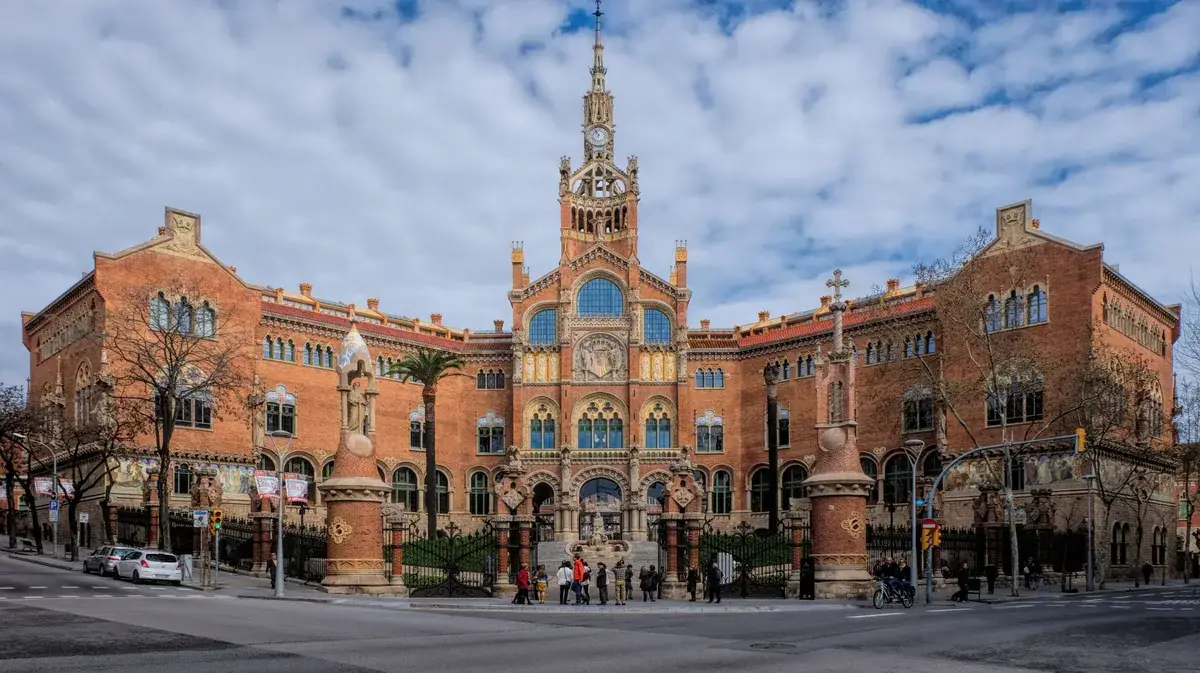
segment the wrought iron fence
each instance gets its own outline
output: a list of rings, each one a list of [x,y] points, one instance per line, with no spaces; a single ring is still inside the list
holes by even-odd
[[[134,547],[144,547],[148,543],[149,535],[149,511],[143,507],[117,507],[117,539],[119,544]]]
[[[786,594],[787,583],[792,569],[794,545],[792,530],[785,525],[781,533],[773,535],[764,530],[757,530],[745,521],[731,531],[723,532],[714,531],[710,522],[706,522],[698,540],[700,562],[706,569],[716,563],[722,574],[721,592],[730,596],[783,598]],[[708,572],[701,573],[708,593]],[[807,545],[801,541],[801,554]]]
[[[898,561],[902,558],[906,559],[910,555],[911,535],[912,529],[908,526],[884,526],[868,524],[866,534],[868,559],[873,564],[888,556]]]
[[[464,534],[456,524],[451,523],[434,537],[427,537],[415,523],[405,530],[403,546],[403,570],[405,584],[408,588],[410,597],[487,597],[493,594],[500,553],[510,553],[512,544],[502,547],[496,530],[487,522],[480,531]],[[385,529],[385,566],[390,569],[394,547],[390,544],[391,536],[390,529]]]
[[[326,526],[320,525],[302,525],[284,524],[284,539],[285,575],[307,581],[320,581],[325,577],[328,539]]]

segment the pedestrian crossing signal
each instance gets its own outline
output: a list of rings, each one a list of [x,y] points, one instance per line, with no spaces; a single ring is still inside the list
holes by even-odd
[[[218,530],[222,528],[223,520],[223,513],[220,509],[216,509],[212,511],[211,522],[212,520],[212,526],[214,530]]]

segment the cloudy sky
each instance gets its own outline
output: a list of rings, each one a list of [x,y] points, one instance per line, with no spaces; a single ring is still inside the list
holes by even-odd
[[[591,56],[590,2],[583,0],[41,0],[0,5],[0,381],[23,382],[29,358],[20,343],[19,312],[43,307],[90,267],[92,250],[115,251],[153,236],[167,204],[203,214],[207,246],[251,282],[292,288],[311,281],[318,296],[359,304],[376,295],[388,312],[421,316],[440,310],[448,324],[479,329],[512,316],[507,303],[510,241],[522,239],[534,277],[557,264],[557,158],[581,156],[580,106]],[[639,156],[642,189],[640,258],[646,267],[666,277],[674,239],[689,240],[694,324],[704,316],[723,326],[815,306],[831,268],[842,266],[858,292],[908,274],[914,259],[939,257],[993,218],[994,207],[1031,197],[1044,230],[1082,243],[1105,242],[1108,259],[1166,303],[1179,301],[1200,236],[1200,0],[1123,2],[1027,0],[607,0],[605,36],[609,86],[616,96],[617,157]]]

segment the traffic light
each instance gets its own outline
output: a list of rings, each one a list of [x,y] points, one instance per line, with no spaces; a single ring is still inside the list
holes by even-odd
[[[1082,453],[1085,451],[1086,439],[1086,433],[1085,429],[1081,427],[1082,428],[1076,428],[1075,432],[1076,438],[1076,453]]]
[[[218,530],[222,528],[223,520],[223,513],[220,509],[216,509],[212,511],[212,523],[214,530]]]
[[[941,547],[941,526],[933,530],[932,539],[932,547]]]
[[[922,534],[922,550],[926,550],[930,548],[933,540],[933,529],[923,528],[921,532]]]

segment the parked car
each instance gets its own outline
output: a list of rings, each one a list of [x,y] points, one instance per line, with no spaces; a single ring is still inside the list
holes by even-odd
[[[129,579],[136,583],[147,581],[168,581],[175,585],[179,585],[182,581],[182,563],[178,557],[173,554],[156,550],[149,549],[145,550],[132,550],[123,555],[120,560],[116,563],[114,577],[118,579]]]
[[[112,574],[114,567],[124,553],[135,550],[131,547],[115,546],[110,545],[99,548],[93,551],[83,560],[83,569],[84,573],[97,572],[103,577]]]

